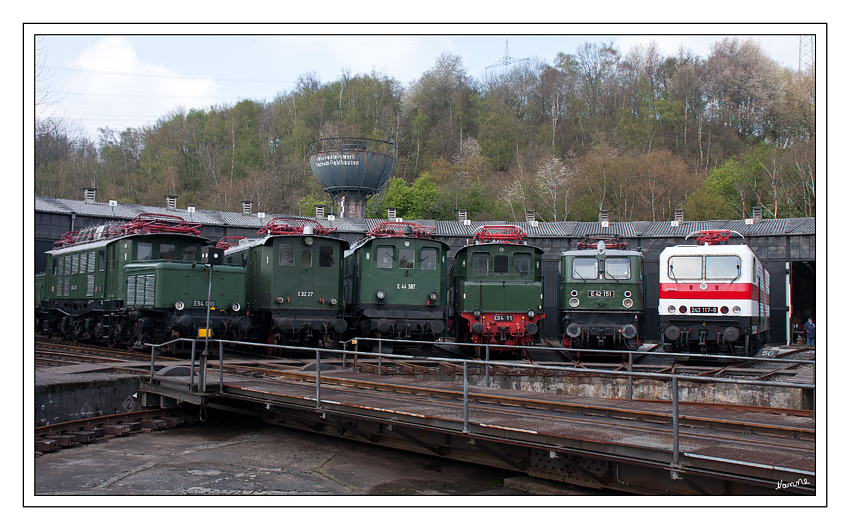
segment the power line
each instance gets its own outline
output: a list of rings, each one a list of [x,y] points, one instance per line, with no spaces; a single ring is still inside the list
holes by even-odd
[[[233,82],[254,83],[284,83],[287,81],[277,80],[237,79],[204,77],[200,76],[190,76],[140,73],[98,70],[52,66],[48,66],[47,69],[62,71],[89,73],[103,75],[107,75],[169,79],[193,80],[198,81]]]

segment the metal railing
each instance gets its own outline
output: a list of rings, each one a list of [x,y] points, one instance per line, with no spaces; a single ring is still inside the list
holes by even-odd
[[[633,378],[664,380],[670,380],[672,431],[672,464],[671,477],[678,478],[679,460],[679,383],[685,381],[739,384],[808,390],[815,390],[814,360],[758,358],[693,354],[683,354],[625,351],[616,353],[628,354],[628,371],[615,370],[514,361],[490,360],[490,349],[535,350],[565,351],[564,349],[533,346],[507,346],[455,343],[445,344],[461,347],[482,347],[485,351],[485,360],[391,354],[382,352],[384,343],[411,345],[434,345],[434,342],[420,341],[403,341],[375,338],[359,338],[344,342],[342,350],[314,347],[275,345],[263,345],[263,347],[284,351],[315,352],[316,410],[322,411],[321,382],[321,365],[322,353],[338,357],[341,353],[344,369],[348,355],[353,355],[352,370],[357,373],[358,356],[375,357],[378,362],[378,375],[383,375],[382,365],[384,360],[392,360],[463,363],[463,434],[469,433],[469,365],[483,365],[485,372],[484,387],[490,388],[490,366],[506,368],[534,368],[567,373],[603,375],[628,378],[627,401],[633,401]],[[812,384],[671,374],[633,371],[633,358],[634,354],[673,357],[720,359],[732,359],[742,361],[762,360],[768,362],[812,365]],[[178,339],[161,344],[145,344],[151,347],[151,383],[155,377],[155,359],[156,349],[180,342],[191,342],[190,388],[194,387],[196,348],[199,339]],[[257,347],[256,343],[214,339],[210,342],[218,342],[219,393],[224,394],[224,344]],[[198,394],[207,395],[206,369],[209,361],[206,347],[198,362]],[[348,350],[348,346],[370,341],[377,342],[377,352]],[[593,352],[603,352],[610,355],[611,350],[580,350],[584,353]],[[812,414],[814,420],[814,401]]]

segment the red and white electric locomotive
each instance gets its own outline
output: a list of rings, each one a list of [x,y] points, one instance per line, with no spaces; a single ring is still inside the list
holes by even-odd
[[[666,248],[660,255],[659,307],[660,329],[664,349],[668,351],[690,350],[696,352],[716,351],[749,356],[758,350],[767,338],[770,313],[770,276],[750,248],[743,244],[727,244],[732,231],[714,230],[690,234],[685,240],[696,234],[696,245],[686,244]]]

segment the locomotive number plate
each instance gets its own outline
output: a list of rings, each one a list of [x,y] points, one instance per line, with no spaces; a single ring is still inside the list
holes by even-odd
[[[207,301],[205,300],[194,300],[193,303],[193,307],[206,307],[207,305]],[[216,307],[215,301],[211,300],[209,303],[210,307]]]
[[[690,313],[696,313],[703,314],[716,313],[718,312],[717,307],[691,307],[690,309]]]
[[[494,321],[497,322],[512,322],[513,320],[513,315],[501,315],[498,314],[494,315]]]
[[[614,290],[588,290],[587,295],[589,297],[612,298],[614,297]]]

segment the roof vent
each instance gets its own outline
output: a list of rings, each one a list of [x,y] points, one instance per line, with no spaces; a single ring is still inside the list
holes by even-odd
[[[251,215],[252,211],[252,201],[243,200],[242,203],[242,214],[245,215]]]
[[[387,208],[387,219],[390,221],[395,221],[396,219],[397,208]]]
[[[97,188],[84,188],[84,202],[87,204],[91,204],[95,203]]]
[[[531,223],[535,221],[536,214],[535,210],[526,210],[525,213],[526,223]]]
[[[755,206],[757,207],[753,207],[753,211],[752,216],[754,224],[755,223],[757,223],[761,221],[763,217],[763,207],[761,206]]]
[[[674,212],[674,220],[678,222],[683,222],[684,220],[684,209],[675,209]]]
[[[325,206],[323,205],[315,205],[315,217],[318,219],[323,219],[325,216]]]
[[[177,196],[175,195],[167,195],[166,198],[166,209],[169,210],[176,210],[177,208]]]
[[[599,222],[602,223],[608,223],[609,219],[609,211],[607,210],[600,210],[599,213]]]
[[[459,209],[458,211],[457,209],[458,220],[459,222],[463,222],[467,220],[468,219],[467,214],[468,214],[468,210],[464,209]]]

